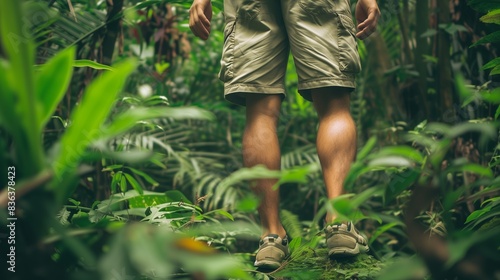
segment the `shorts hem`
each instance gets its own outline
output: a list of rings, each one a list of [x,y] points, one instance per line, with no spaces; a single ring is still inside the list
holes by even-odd
[[[302,97],[308,101],[312,101],[311,90],[314,89],[328,87],[342,87],[354,89],[356,87],[354,78],[350,79],[341,79],[330,77],[328,78],[317,79],[300,82],[298,86],[298,90]]]
[[[224,96],[226,100],[230,102],[238,105],[245,106],[246,102],[245,95],[248,94],[277,94],[282,96],[283,100],[285,96],[285,88],[278,86],[279,87],[263,86],[255,84],[233,84],[231,85],[225,85],[224,91]]]

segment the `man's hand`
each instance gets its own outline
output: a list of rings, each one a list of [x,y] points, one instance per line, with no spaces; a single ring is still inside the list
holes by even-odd
[[[194,35],[204,40],[207,40],[210,33],[210,22],[212,18],[212,9],[211,0],[194,0],[189,12],[190,13],[189,22],[189,26]]]
[[[376,26],[380,15],[380,11],[377,4],[376,0],[359,0],[356,6],[355,16],[358,23],[357,27],[358,31],[356,35],[359,39],[365,39],[376,30]]]

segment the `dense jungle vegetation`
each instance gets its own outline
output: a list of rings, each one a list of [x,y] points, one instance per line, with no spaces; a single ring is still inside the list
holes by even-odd
[[[499,141],[500,67],[500,2],[496,0],[378,0],[382,15],[377,32],[365,41],[357,41],[363,66],[352,99],[352,113],[358,128],[358,156],[344,185],[349,194],[327,202],[314,145],[317,119],[311,104],[299,97],[293,62],[290,58],[287,75],[287,98],[283,103],[279,129],[282,153],[282,172],[270,171],[263,167],[243,168],[241,160],[241,138],[244,126],[244,109],[223,100],[223,85],[217,78],[224,36],[222,0],[213,0],[214,14],[211,37],[206,41],[196,39],[188,30],[188,12],[191,2],[178,0],[5,0],[0,2],[0,213],[1,279],[488,279],[500,279],[500,145]],[[291,239],[291,257],[276,272],[255,271],[253,262],[260,232],[256,211],[259,202],[247,186],[250,179],[279,178],[282,219]],[[370,253],[351,260],[326,260],[322,227],[323,214],[332,207],[345,219],[353,220],[369,239]]]

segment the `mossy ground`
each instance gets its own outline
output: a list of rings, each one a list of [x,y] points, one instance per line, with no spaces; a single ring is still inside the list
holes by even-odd
[[[268,273],[268,276],[278,280],[283,280],[287,279],[300,280],[325,279],[323,280],[340,279],[361,279],[366,280],[371,279],[375,279],[384,266],[384,264],[369,254],[361,254],[355,257],[351,258],[338,259],[332,260],[327,257],[327,248],[319,248],[313,249],[305,246],[292,254],[291,258],[275,271]]]

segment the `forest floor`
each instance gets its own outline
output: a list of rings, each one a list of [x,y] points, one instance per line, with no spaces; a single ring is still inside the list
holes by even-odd
[[[266,273],[269,276],[277,280],[285,280],[289,279],[296,280],[304,280],[319,279],[323,280],[342,279],[357,279],[362,280],[376,279],[380,272],[384,267],[384,263],[376,259],[372,256],[368,254],[361,254],[353,258],[333,259],[328,258],[326,248],[320,248],[312,249],[304,245],[288,259],[281,267],[274,271]]]

